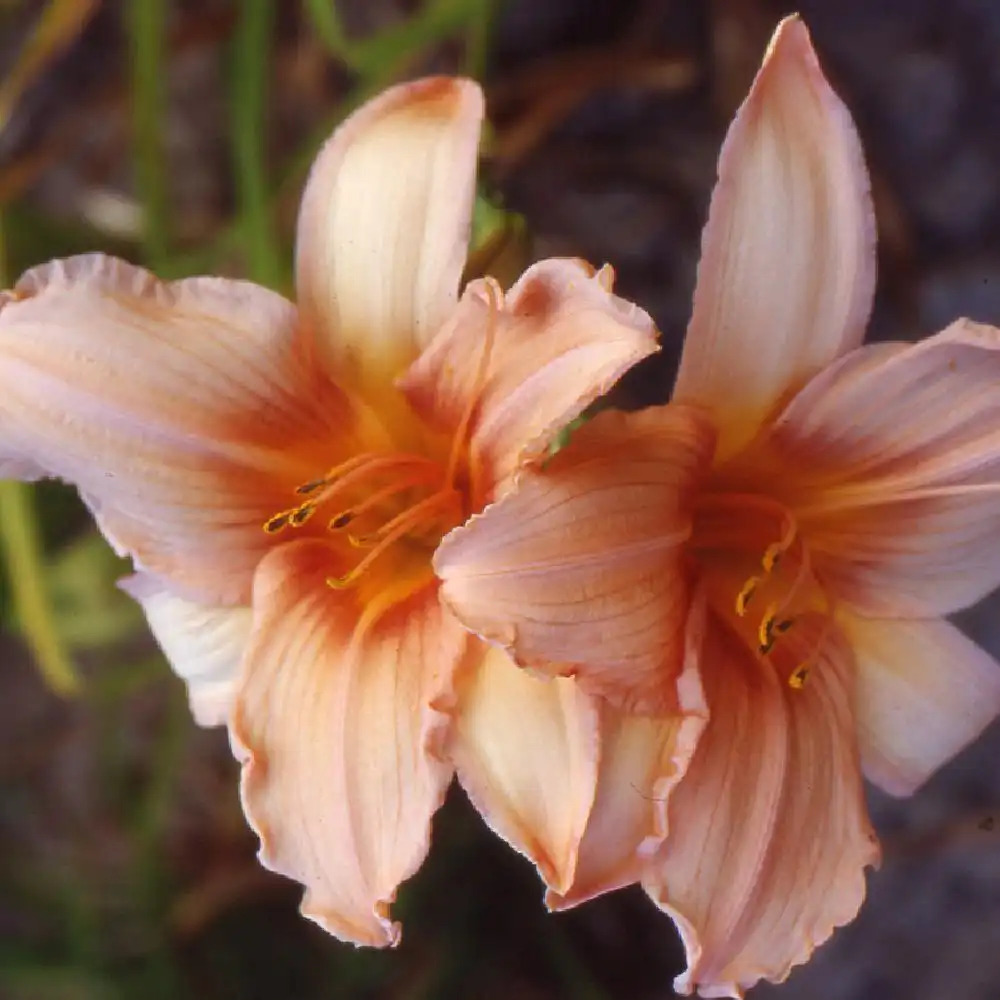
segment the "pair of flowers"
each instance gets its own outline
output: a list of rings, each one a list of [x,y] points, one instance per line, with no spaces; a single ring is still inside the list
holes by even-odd
[[[780,979],[858,909],[878,848],[863,806],[861,771],[891,793],[908,794],[1000,712],[1000,668],[942,618],[1000,583],[1000,332],[963,320],[920,344],[861,345],[874,287],[874,227],[865,167],[849,114],[825,82],[800,20],[781,24],[723,149],[687,340],[671,404],[637,413],[602,412],[549,459],[556,434],[657,344],[651,318],[612,293],[612,271],[565,259],[536,263],[506,294],[488,277],[458,290],[467,241],[483,97],[473,82],[438,78],[393,88],[350,117],[318,156],[301,207],[297,264],[298,306],[249,283],[201,277],[164,285],[142,269],[97,254],[32,269],[0,301],[0,476],[63,478],[77,485],[106,537],[137,566],[125,587],[142,605],[202,724],[227,723],[242,765],[242,801],[267,865],[305,884],[304,913],[341,938],[375,946],[399,940],[389,903],[427,853],[431,819],[455,773],[490,826],[537,864],[555,909],[638,880],[679,925],[689,960],[678,988],[734,997],[761,978]]]

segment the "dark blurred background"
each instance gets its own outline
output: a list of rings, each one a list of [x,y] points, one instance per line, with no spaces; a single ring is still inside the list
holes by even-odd
[[[665,353],[627,380],[618,401],[633,404],[665,399],[689,310],[699,243],[723,133],[787,4],[760,0],[348,0],[337,4],[343,35],[321,9],[330,0],[25,0],[0,0],[0,197],[9,279],[33,263],[88,248],[118,253],[170,276],[202,271],[249,276],[287,290],[296,203],[304,171],[319,141],[351,106],[393,80],[433,70],[470,72],[485,80],[492,122],[483,173],[487,192],[530,223],[532,256],[573,254],[616,265],[620,292],[650,309],[663,331]],[[47,483],[35,490],[54,623],[82,681],[76,694],[55,695],[36,669],[6,579],[0,593],[0,1000],[364,998],[390,1000],[641,1000],[667,997],[684,961],[671,923],[635,888],[552,917],[541,906],[541,886],[529,865],[489,834],[457,789],[439,815],[431,858],[400,895],[403,944],[393,952],[358,951],[331,939],[297,916],[298,887],[261,870],[237,803],[235,766],[223,732],[194,729],[180,688],[151,644],[137,612],[112,584],[126,569],[102,546],[72,492]],[[801,5],[827,74],[857,119],[872,174],[880,233],[880,282],[872,336],[914,340],[963,315],[1000,325],[1000,0],[805,0]],[[755,1000],[992,1000],[1000,996],[1000,819],[1000,727],[995,727],[907,802],[870,796],[886,856],[860,916],[782,986],[757,988]],[[1000,651],[995,599],[961,616],[961,625],[996,654]]]

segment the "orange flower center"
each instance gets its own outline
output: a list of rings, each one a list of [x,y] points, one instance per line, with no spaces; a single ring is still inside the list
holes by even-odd
[[[780,672],[792,688],[801,689],[824,649],[833,627],[835,608],[831,596],[814,573],[808,545],[792,512],[778,501],[761,494],[722,492],[704,494],[697,503],[692,545],[697,567],[706,585],[714,613],[744,641],[758,661]]]
[[[395,545],[404,544],[425,554],[432,551],[445,532],[460,523],[465,513],[465,492],[459,485],[455,469],[447,470],[435,459],[409,454],[364,453],[353,457],[326,472],[323,476],[300,485],[295,492],[305,498],[299,505],[277,513],[264,524],[265,531],[272,535],[289,528],[301,528],[322,510],[327,529],[361,553],[355,565],[346,573],[326,579],[327,584],[334,589],[347,588],[357,583],[379,558]]]
[[[332,589],[346,589],[365,581],[363,600],[374,599],[379,606],[390,605],[433,577],[429,559],[443,536],[474,513],[476,471],[470,447],[472,420],[488,371],[502,295],[496,280],[485,278],[489,309],[482,350],[460,417],[446,439],[431,431],[415,437],[426,442],[426,454],[387,450],[358,453],[294,489],[301,502],[274,514],[262,526],[272,536],[289,529],[315,528],[317,515],[325,519],[324,531],[354,565],[348,570],[325,580]],[[413,427],[399,427],[401,439],[414,441]],[[401,421],[419,420],[407,407]],[[382,568],[373,581],[370,571],[377,565]]]

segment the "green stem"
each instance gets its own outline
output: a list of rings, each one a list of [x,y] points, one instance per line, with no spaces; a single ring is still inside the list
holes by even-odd
[[[466,43],[464,57],[464,71],[471,77],[482,80],[485,76],[490,37],[496,12],[496,0],[472,0],[472,12],[466,30]]]
[[[31,486],[13,481],[1,481],[0,486],[0,550],[10,583],[12,605],[25,639],[31,649],[43,679],[56,694],[67,696],[79,690],[80,680],[60,639],[49,601],[44,576],[44,560],[37,516],[34,508]],[[0,290],[7,285],[6,246],[0,217]]]
[[[32,501],[31,488],[22,482],[0,482],[0,544],[9,577],[14,610],[26,640],[31,649],[43,679],[56,694],[67,696],[77,692],[80,686],[79,678],[58,635],[45,585],[39,527]]]
[[[145,258],[152,268],[162,274],[167,266],[169,239],[168,228],[169,206],[166,182],[166,168],[161,130],[165,100],[163,84],[165,79],[164,42],[166,23],[166,0],[134,0],[126,5],[131,39],[131,64],[132,116],[136,188],[145,213]]]
[[[240,19],[236,34],[232,93],[233,147],[236,183],[241,212],[240,227],[247,246],[249,274],[254,280],[272,287],[282,287],[284,276],[272,229],[269,204],[269,193],[264,154],[267,72],[274,17],[272,0],[243,0]]]

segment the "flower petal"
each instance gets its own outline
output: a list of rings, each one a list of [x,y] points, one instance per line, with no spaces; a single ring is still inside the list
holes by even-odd
[[[648,314],[610,293],[612,273],[608,267],[596,273],[583,261],[551,258],[528,269],[501,303],[486,281],[475,281],[468,286],[456,314],[399,383],[416,410],[429,422],[452,434],[466,411],[472,408],[469,430],[474,469],[480,475],[474,489],[484,503],[503,492],[513,474],[525,462],[543,455],[558,433],[618,380],[632,365],[657,350],[655,328]]]
[[[513,847],[531,860],[547,884],[560,892],[572,882],[579,844],[594,797],[599,753],[598,713],[596,704],[572,679],[539,680],[516,667],[501,649],[484,647],[485,657],[460,683],[455,725],[449,756],[454,761],[460,782],[488,825]]]
[[[915,345],[879,345],[858,350],[818,377],[793,400],[772,429],[764,446],[782,467],[778,488],[786,489],[825,582],[855,608],[872,617],[933,617],[966,607],[1000,584],[1000,394],[1000,330],[961,319],[940,334]]]
[[[601,757],[597,793],[579,850],[574,881],[561,895],[550,889],[546,896],[546,905],[555,910],[575,906],[608,891],[639,881],[651,855],[662,844],[668,833],[667,813],[670,794],[684,775],[708,716],[696,668],[688,666],[678,679],[679,714],[659,717],[625,715],[604,702],[601,714]]]
[[[317,446],[344,438],[345,406],[337,391],[308,368],[295,344],[295,309],[278,295],[244,282],[197,278],[164,285],[146,271],[111,258],[91,254],[28,271],[0,313],[0,466],[7,472],[45,472],[76,484],[116,548],[190,598],[212,605],[248,603],[253,568],[271,542],[260,527],[266,518],[289,503],[292,488],[329,464],[330,454]]]
[[[793,690],[718,621],[709,618],[699,663],[711,716],[686,774],[673,793],[669,807],[670,835],[644,879],[648,893],[676,920],[688,955],[688,969],[674,985],[681,994],[697,988],[704,997],[736,997],[763,978],[780,981],[838,926],[854,917],[864,897],[864,866],[877,862],[878,850],[866,816],[852,718],[853,668],[843,639],[830,637],[803,690]],[[792,629],[783,641],[799,634]]]
[[[397,943],[400,929],[388,916],[398,885],[418,868],[428,850],[431,818],[443,799],[452,771],[439,754],[447,717],[440,708],[449,693],[453,669],[465,653],[468,637],[441,608],[431,587],[366,627],[351,592],[333,590],[325,585],[334,555],[325,543],[306,540],[279,547],[262,562],[254,582],[254,625],[231,725],[234,744],[243,761],[242,798],[247,818],[261,838],[261,863],[307,886],[301,911],[329,932],[359,944],[382,946]]]
[[[720,427],[722,454],[731,455],[751,436],[780,399],[837,356],[861,343],[871,306],[875,274],[875,230],[866,168],[850,114],[823,77],[804,24],[795,16],[779,24],[750,93],[731,126],[721,154],[718,179],[705,232],[693,309],[673,399],[711,406]]]
[[[672,406],[631,414],[604,412],[576,432],[570,444],[540,470],[525,470],[516,490],[446,537],[435,556],[435,569],[443,583],[442,596],[469,628],[508,649],[517,662],[549,673],[577,675],[590,692],[605,695],[625,707],[664,712],[676,709],[675,674],[680,668],[682,636],[689,594],[682,547],[690,532],[689,496],[711,456],[712,433],[695,410]]]
[[[236,678],[249,639],[251,627],[251,609],[247,607],[211,607],[188,601],[172,593],[147,574],[137,574],[120,582],[122,588],[141,604],[151,630],[174,671],[187,685],[190,705],[195,721],[203,727],[226,724],[233,702]]]
[[[854,648],[858,664],[857,722],[863,768],[867,777],[892,795],[908,795],[982,732],[1000,713],[1000,663],[945,621],[887,621],[867,619],[843,613],[840,621]]]
[[[383,384],[402,371],[434,334],[455,305],[469,238],[483,100],[479,87],[472,81],[438,76],[393,87],[362,107],[338,128],[316,159],[303,198],[299,217],[297,268],[299,303],[318,350],[338,376],[352,382]]]

